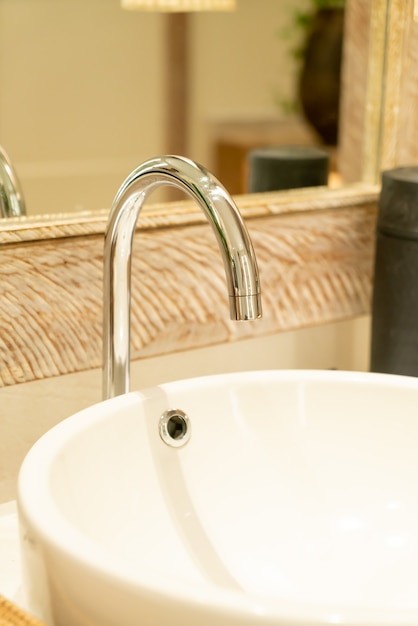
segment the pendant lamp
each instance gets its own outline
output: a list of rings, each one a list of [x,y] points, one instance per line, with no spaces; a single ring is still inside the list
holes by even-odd
[[[121,0],[121,7],[128,10],[142,10],[166,12],[181,12],[204,11],[230,11],[236,9],[236,0]]]

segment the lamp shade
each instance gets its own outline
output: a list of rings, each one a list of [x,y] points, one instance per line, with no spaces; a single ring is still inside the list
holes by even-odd
[[[234,10],[236,6],[236,0],[121,0],[121,5],[123,9],[132,10],[142,10],[166,12],[180,12],[225,10],[226,11]]]

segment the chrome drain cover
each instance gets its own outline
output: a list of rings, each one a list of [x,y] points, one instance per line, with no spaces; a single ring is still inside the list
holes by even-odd
[[[162,414],[159,421],[159,432],[162,440],[168,445],[172,447],[180,447],[185,445],[189,441],[191,434],[191,426],[190,421],[186,413],[180,409],[169,409]]]

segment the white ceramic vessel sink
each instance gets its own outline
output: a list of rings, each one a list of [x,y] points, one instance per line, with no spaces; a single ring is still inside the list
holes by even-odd
[[[418,379],[381,375],[334,372],[271,371],[226,375],[187,380],[121,396],[74,415],[47,433],[32,449],[21,468],[19,498],[26,594],[29,604],[49,625],[61,626],[217,626],[346,624],[366,626],[418,624]],[[165,444],[159,433],[160,416],[168,409],[181,409],[190,417],[190,440],[180,448]]]

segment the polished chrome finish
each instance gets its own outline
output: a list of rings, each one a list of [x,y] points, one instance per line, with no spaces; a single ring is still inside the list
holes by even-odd
[[[189,418],[185,412],[180,409],[171,409],[164,412],[161,416],[159,422],[159,431],[161,439],[168,445],[172,447],[182,447],[189,441],[191,434],[191,427]]]
[[[17,177],[15,173],[10,160],[3,148],[0,145],[0,218],[21,216],[26,214],[25,204],[22,191]]]
[[[171,185],[185,191],[197,201],[214,229],[224,264],[229,295],[231,320],[251,320],[261,317],[261,306],[260,289],[257,265],[250,238],[237,208],[226,190],[206,169],[190,160],[175,156],[163,156],[147,161],[132,172],[124,182],[116,195],[111,211],[105,235],[104,260],[103,390],[104,399],[129,392],[131,259],[133,237],[138,216],[144,202],[152,191],[162,185]]]

